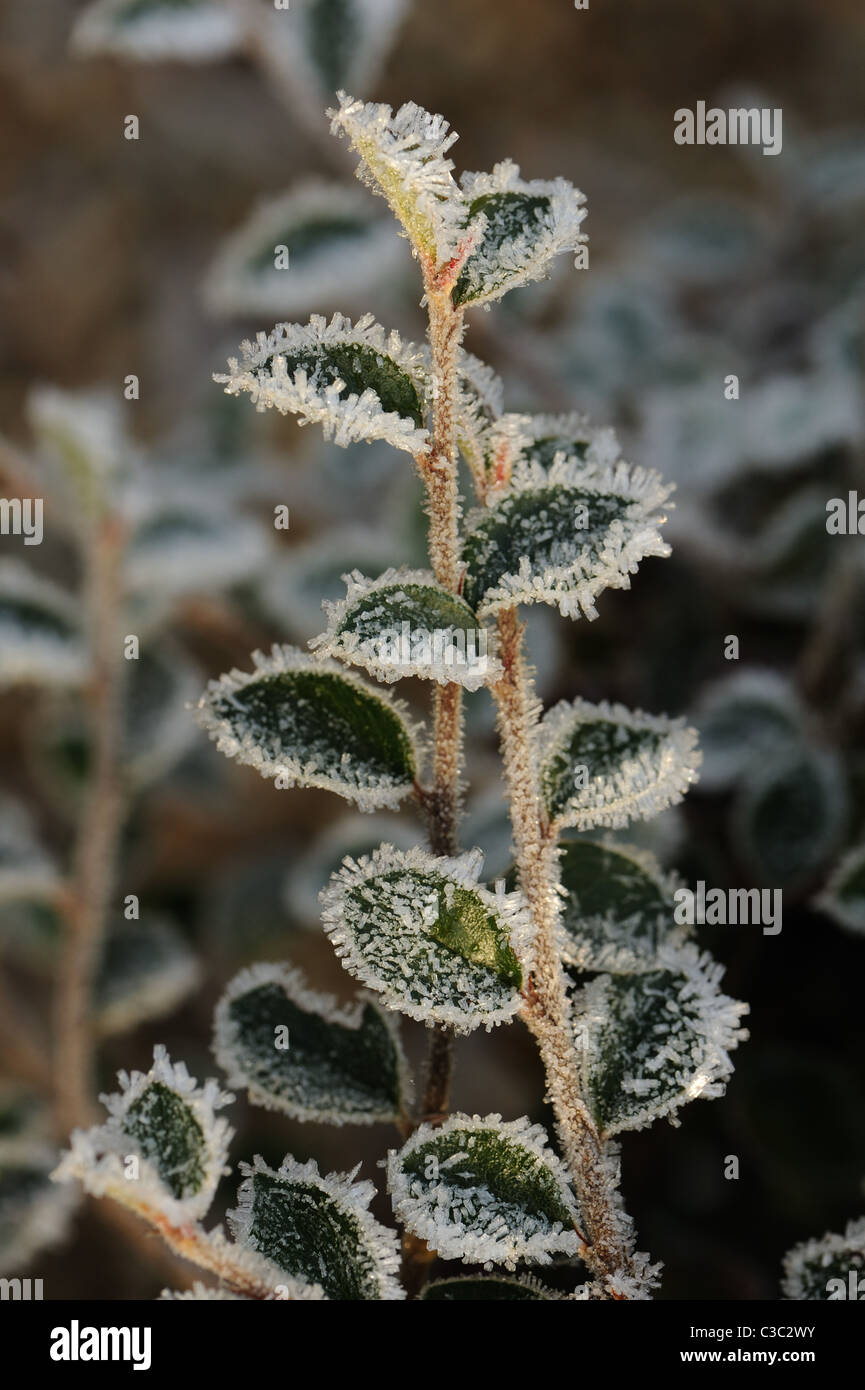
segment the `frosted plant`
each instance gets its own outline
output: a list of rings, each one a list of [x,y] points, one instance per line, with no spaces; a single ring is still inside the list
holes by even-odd
[[[341,865],[332,836],[311,857],[334,867],[321,895],[321,922],[346,970],[365,990],[347,1006],[313,988],[292,965],[260,962],[230,981],[216,1011],[215,1054],[230,1083],[255,1103],[295,1118],[344,1125],[390,1122],[401,1136],[382,1164],[402,1237],[402,1278],[398,1278],[396,1237],[369,1214],[373,1184],[286,1158],[279,1168],[245,1163],[237,1208],[228,1216],[235,1243],[186,1222],[199,1219],[225,1148],[213,1082],[200,1092],[159,1053],[149,1077],[123,1081],[107,1124],[76,1137],[57,1174],[133,1204],[174,1246],[236,1296],[272,1298],[279,1278],[292,1298],[367,1299],[557,1297],[529,1270],[555,1261],[584,1271],[572,1299],[648,1299],[661,1268],[640,1250],[620,1193],[620,1135],[723,1093],[746,1008],[719,990],[720,969],[672,920],[677,877],[662,870],[649,852],[609,837],[678,803],[698,776],[696,734],[680,719],[574,698],[543,713],[525,655],[519,605],[545,605],[572,619],[595,620],[604,590],[628,588],[641,560],[669,553],[660,533],[670,490],[656,474],[623,461],[614,434],[578,416],[507,414],[495,374],[462,348],[467,314],[548,273],[555,257],[583,247],[584,197],[562,180],[531,182],[511,162],[456,180],[450,155],[456,136],[444,119],[409,103],[396,111],[340,94],[331,126],[359,155],[359,178],[388,203],[419,265],[429,323],[427,344],[412,346],[365,315],[279,324],[246,343],[219,380],[227,393],[320,427],[339,445],[383,441],[412,458],[427,494],[428,565],[407,569],[386,553],[379,574],[347,568],[345,598],[326,602],[326,630],[310,642],[313,656],[285,646],[209,683],[196,714],[220,750],[283,788],[324,788],[369,814],[412,801],[426,822],[426,846],[392,835],[368,849],[354,820]],[[538,1042],[557,1141],[526,1117],[448,1113],[455,1035],[505,1027],[518,1017]],[[514,851],[514,870],[500,882],[485,881],[483,852],[460,842],[463,765],[463,690],[483,687],[495,700]],[[416,1099],[400,1040],[399,1015],[429,1029],[428,1072]],[[385,686],[410,678],[429,692],[433,727],[425,734]],[[127,1141],[143,1161],[140,1185],[117,1186],[117,1154]],[[475,1267],[468,1276],[426,1282],[434,1257]],[[476,504],[465,518],[457,471],[463,454]],[[304,917],[310,908],[306,864],[299,894]],[[159,1105],[140,1106],[159,1085]]]

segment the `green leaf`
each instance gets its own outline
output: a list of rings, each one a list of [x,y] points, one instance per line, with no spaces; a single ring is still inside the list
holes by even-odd
[[[57,586],[37,576],[26,566],[15,560],[0,561],[0,689],[25,684],[56,686],[80,685],[87,675],[87,655],[76,606]]]
[[[214,1052],[230,1086],[246,1088],[251,1102],[302,1120],[337,1124],[395,1122],[405,1109],[405,1093],[408,1083],[406,1066],[393,1017],[366,998],[341,1009],[333,997],[308,990],[300,972],[283,965],[260,964],[241,972],[229,985],[216,1010]]]
[[[443,684],[455,683],[473,691],[500,678],[502,667],[492,651],[495,639],[479,622],[465,601],[439,586],[431,572],[389,569],[376,580],[366,580],[358,570],[346,575],[347,597],[339,603],[324,603],[328,613],[328,630],[309,644],[320,653],[360,666],[386,684],[412,675]]]
[[[717,987],[722,969],[690,944],[680,948],[662,947],[657,954],[657,969],[629,975],[600,975],[572,996],[572,1012],[575,1040],[583,1083],[596,1123],[604,1137],[648,1126],[660,1117],[671,1116],[689,1100],[722,1096],[733,1067],[729,1054],[748,1034],[738,1025],[748,1007],[723,995]]]
[[[380,217],[361,190],[342,184],[309,179],[294,187],[290,192],[260,204],[240,228],[231,234],[208,273],[204,297],[212,312],[233,315],[259,313],[301,316],[336,303],[355,302],[361,292],[369,293],[371,286],[388,284],[397,274],[403,253],[390,219]],[[279,268],[277,248],[287,247],[288,268]]]
[[[809,1240],[793,1247],[785,1256],[782,1289],[784,1297],[791,1300],[812,1301],[837,1301],[849,1299],[861,1299],[859,1280],[865,1276],[865,1217],[848,1223],[844,1233],[826,1233],[822,1238]]]
[[[463,595],[481,618],[517,603],[549,603],[558,607],[563,616],[596,618],[595,600],[607,588],[630,588],[630,577],[646,556],[667,556],[670,548],[660,539],[659,527],[666,518],[660,509],[670,491],[655,473],[619,463],[603,464],[561,457],[547,470],[539,461],[517,463],[504,490],[489,493],[488,505],[469,516],[463,552],[466,573]]]
[[[149,1073],[118,1073],[121,1091],[101,1098],[110,1114],[106,1123],[86,1131],[74,1130],[70,1146],[52,1176],[58,1181],[77,1179],[92,1196],[109,1196],[134,1210],[160,1213],[173,1224],[183,1225],[202,1217],[210,1206],[220,1177],[226,1172],[225,1162],[232,1133],[226,1121],[215,1113],[234,1098],[220,1091],[215,1081],[209,1079],[200,1090],[182,1063],[173,1066],[163,1046],[154,1047],[154,1061]]]
[[[314,1160],[302,1165],[289,1156],[275,1172],[257,1156],[253,1165],[239,1165],[246,1178],[238,1192],[238,1207],[228,1213],[228,1222],[236,1241],[267,1258],[287,1274],[319,1284],[328,1298],[342,1300],[394,1300],[406,1297],[397,1280],[398,1260],[397,1234],[378,1223],[367,1210],[376,1190],[370,1182],[353,1183],[351,1175],[320,1175]]]
[[[350,974],[381,994],[383,1004],[419,1020],[449,1025],[465,1033],[483,1024],[488,1028],[514,1016],[521,1004],[521,990],[528,964],[531,923],[521,894],[491,892],[477,884],[484,858],[478,850],[454,859],[434,857],[419,849],[402,853],[385,844],[368,859],[348,860],[321,895],[324,926]]]
[[[260,334],[255,344],[244,342],[241,360],[229,359],[229,374],[215,376],[229,395],[248,394],[258,409],[276,408],[281,414],[296,413],[301,423],[321,423],[325,437],[342,446],[361,440],[383,440],[416,456],[428,447],[429,437],[424,422],[426,411],[426,373],[423,355],[410,345],[403,344],[395,331],[388,335],[366,314],[353,327],[350,320],[337,313],[328,325],[323,317],[313,315],[308,325],[280,324],[268,335]]]
[[[212,0],[95,0],[79,15],[71,37],[71,49],[81,56],[108,53],[141,61],[172,61],[202,62],[220,59],[242,47],[242,28],[231,10]]]
[[[847,929],[859,933],[865,933],[865,845],[858,845],[846,853],[832,872],[823,890],[813,904]]]
[[[276,778],[283,787],[301,786],[328,789],[368,810],[384,806],[395,808],[413,789],[419,759],[414,732],[404,716],[402,707],[331,663],[319,662],[290,647],[274,647],[270,659],[254,652],[255,669],[248,674],[236,670],[211,683],[199,703],[197,718],[225,755],[255,768],[265,778]]]
[[[651,853],[620,844],[579,839],[562,844],[560,852],[561,887],[565,892],[560,916],[565,935],[563,954],[565,962],[583,971],[604,971],[613,974],[629,974],[654,969],[658,950],[664,944],[682,941],[684,933],[674,926],[675,890],[682,885],[675,875],[665,874]]]
[[[835,751],[805,744],[752,767],[733,808],[733,839],[741,862],[748,867],[760,883],[792,889],[803,886],[823,868],[843,840],[848,816],[847,795],[843,772]]]
[[[509,289],[548,276],[554,257],[567,250],[574,250],[587,239],[578,229],[585,215],[584,195],[562,178],[550,182],[521,180],[519,167],[508,159],[496,165],[491,173],[463,174],[461,183],[468,206],[466,225],[484,218],[484,232],[459,276],[452,294],[454,305],[483,304],[501,298]]]
[[[109,932],[95,987],[94,1020],[98,1032],[104,1036],[128,1030],[143,1021],[171,1013],[200,982],[201,971],[197,960],[176,928],[161,917],[146,916],[138,921],[122,921]]]
[[[562,701],[546,713],[539,730],[538,759],[542,796],[549,817],[560,828],[572,825],[584,831],[599,826],[621,827],[634,819],[647,819],[680,800],[696,778],[700,760],[695,733],[679,719],[651,715],[602,702],[597,705],[578,699],[571,702]]]
[[[388,1153],[388,1181],[398,1219],[415,1235],[429,1244],[444,1259],[460,1259],[465,1263],[502,1264],[513,1270],[520,1259],[547,1264],[554,1254],[577,1255],[582,1241],[576,1230],[578,1215],[565,1169],[548,1146],[544,1130],[524,1119],[504,1123],[498,1114],[482,1118],[456,1114],[437,1129],[424,1123],[400,1150]]]
[[[749,668],[712,684],[705,690],[694,715],[703,755],[700,777],[701,789],[708,791],[725,791],[767,759],[798,744],[806,728],[805,712],[790,682],[774,671]]]
[[[555,1291],[546,1287],[530,1275],[508,1277],[504,1275],[452,1277],[427,1283],[419,1296],[426,1301],[488,1301],[492,1300],[529,1301],[556,1301],[558,1296]]]

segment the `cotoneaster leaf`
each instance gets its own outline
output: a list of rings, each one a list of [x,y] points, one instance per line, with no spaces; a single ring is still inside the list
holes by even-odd
[[[500,678],[502,667],[494,653],[495,636],[480,624],[465,600],[438,586],[432,572],[390,569],[375,580],[367,580],[357,571],[346,575],[347,597],[339,603],[325,603],[328,615],[328,630],[309,644],[321,653],[360,666],[387,684],[411,675],[443,684],[454,683],[473,691]]]
[[[843,768],[835,750],[803,743],[755,765],[743,783],[733,808],[733,839],[740,861],[749,868],[760,884],[796,889],[821,872],[843,841],[848,817],[847,792]]]
[[[246,1178],[238,1192],[238,1207],[228,1213],[228,1222],[237,1243],[259,1253],[289,1275],[319,1284],[330,1300],[397,1300],[406,1297],[397,1279],[398,1247],[396,1234],[376,1221],[367,1210],[376,1191],[370,1182],[353,1182],[354,1174],[321,1176],[314,1160],[302,1165],[288,1155],[278,1170],[271,1169],[258,1156],[252,1165],[239,1165]]]
[[[560,917],[564,935],[563,960],[582,971],[604,971],[613,974],[632,974],[656,968],[657,952],[663,944],[683,942],[684,933],[674,925],[675,891],[682,885],[676,875],[665,873],[650,852],[615,843],[579,839],[566,842],[560,848],[560,878],[564,895]]]
[[[459,1259],[466,1263],[500,1264],[512,1270],[520,1259],[542,1264],[558,1254],[577,1255],[582,1243],[577,1227],[578,1214],[565,1169],[549,1147],[544,1130],[524,1119],[504,1123],[499,1114],[482,1117],[456,1114],[437,1129],[424,1123],[400,1150],[389,1152],[388,1183],[397,1217],[414,1235],[427,1242],[444,1259]]]
[[[170,599],[193,594],[211,595],[215,591],[252,580],[265,568],[270,552],[267,536],[256,520],[190,496],[170,498],[161,491],[157,497],[149,498],[130,536],[124,562],[125,581],[129,594],[150,599]]]
[[[723,995],[717,985],[723,969],[691,945],[659,948],[655,970],[629,975],[600,975],[572,996],[572,1016],[583,1089],[603,1137],[648,1126],[659,1118],[670,1117],[687,1102],[698,1098],[712,1099],[722,1095],[733,1067],[729,1054],[748,1034],[739,1024],[748,1007]]]
[[[26,566],[17,560],[0,561],[0,688],[26,684],[56,686],[80,685],[88,671],[86,649],[76,605],[65,593],[52,583],[36,575]]]
[[[121,921],[108,932],[96,985],[93,1009],[95,1026],[101,1035],[112,1035],[137,1026],[140,1022],[171,1013],[201,981],[201,967],[181,934],[165,917],[145,916],[139,920]]]
[[[560,702],[543,717],[538,736],[537,756],[542,796],[549,817],[560,829],[570,825],[585,831],[599,826],[618,828],[635,819],[644,819],[679,801],[696,778],[700,761],[695,732],[680,719],[649,715],[605,702],[595,705],[581,699]]]
[[[309,990],[300,972],[283,965],[260,964],[241,972],[231,983],[216,1008],[214,1053],[231,1086],[246,1089],[252,1103],[288,1114],[299,1120],[337,1124],[395,1122],[406,1108],[407,1070],[393,1017],[367,998],[341,1009],[334,997]]]
[[[402,707],[332,663],[320,662],[290,647],[274,647],[270,659],[254,652],[252,673],[234,671],[210,683],[198,706],[197,717],[223,754],[255,768],[264,777],[277,779],[281,785],[329,789],[367,811],[385,806],[394,808],[412,791],[419,760],[414,731],[403,716]]]
[[[671,489],[654,473],[619,462],[602,465],[559,456],[547,470],[540,462],[517,463],[504,491],[490,492],[487,506],[470,514],[463,550],[466,572],[463,595],[481,618],[518,603],[551,603],[567,617],[597,617],[595,600],[606,588],[627,588],[642,558],[669,555],[669,547],[661,540],[659,528],[666,518],[661,509]]]
[[[325,437],[342,446],[359,441],[381,439],[416,456],[428,445],[429,438],[424,422],[426,413],[424,355],[410,345],[403,344],[395,332],[388,334],[366,314],[353,327],[350,320],[337,313],[329,323],[315,314],[306,326],[280,323],[269,335],[259,334],[255,343],[242,343],[240,360],[229,359],[229,373],[213,377],[231,395],[248,394],[258,409],[276,408],[281,414],[297,414],[300,424],[321,423]]]
[[[468,1032],[483,1024],[488,1028],[514,1017],[522,1002],[521,990],[528,970],[532,927],[524,900],[519,893],[491,892],[478,884],[484,856],[477,850],[456,858],[437,858],[419,849],[400,852],[384,844],[369,857],[356,861],[348,859],[321,895],[323,924],[348,972],[379,993],[383,1004],[418,1020],[450,1025],[458,1032]]]
[[[77,1179],[91,1196],[108,1196],[134,1210],[159,1211],[171,1224],[182,1225],[198,1220],[209,1208],[221,1176],[229,1171],[225,1164],[232,1131],[217,1112],[233,1099],[210,1079],[199,1089],[183,1063],[172,1065],[164,1047],[157,1044],[150,1072],[118,1073],[121,1091],[101,1097],[110,1117],[102,1126],[72,1132],[70,1149],[66,1151],[52,1176],[57,1181]]]
[[[496,165],[491,173],[465,173],[460,181],[467,205],[466,226],[484,217],[484,232],[459,276],[452,294],[455,305],[480,305],[500,298],[510,289],[547,276],[555,256],[567,250],[574,251],[587,238],[578,230],[586,214],[584,195],[563,179],[526,181],[520,177],[519,167],[508,159]]]
[[[800,742],[806,730],[806,714],[789,680],[773,671],[750,668],[716,682],[706,689],[694,713],[703,759],[700,776],[701,790],[722,791],[732,786],[756,766]]]

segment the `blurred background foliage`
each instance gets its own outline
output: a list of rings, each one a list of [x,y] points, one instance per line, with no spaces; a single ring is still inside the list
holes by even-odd
[[[862,538],[826,534],[826,500],[865,486],[864,12],[854,0],[720,0],[599,3],[580,13],[563,0],[413,4],[361,96],[440,110],[458,131],[457,168],[484,168],[510,155],[529,177],[567,176],[588,195],[591,269],[558,273],[471,320],[467,346],[502,373],[510,410],[583,410],[619,431],[625,456],[677,481],[672,560],[645,563],[631,593],[605,593],[594,625],[531,609],[530,638],[544,702],[575,694],[694,717],[705,741],[707,775],[684,806],[628,833],[695,883],[784,888],[783,931],[702,926],[698,937],[727,967],[724,990],[751,1003],[751,1041],[740,1049],[726,1099],[624,1140],[624,1192],[645,1249],[665,1262],[664,1298],[776,1298],[782,1252],[860,1212],[865,1165],[865,1094],[861,1018],[865,899],[861,877],[836,867],[863,836],[865,675]],[[155,649],[131,682],[127,740],[136,775],[99,998],[101,1088],[119,1067],[147,1069],[156,1039],[200,1077],[216,1073],[208,1047],[214,1001],[237,968],[257,960],[290,958],[318,987],[349,995],[350,983],[317,927],[317,893],[343,854],[416,834],[409,817],[357,817],[323,793],[285,793],[220,757],[183,710],[206,681],[276,640],[303,644],[321,628],[319,599],[341,594],[340,573],[424,561],[420,488],[405,457],[382,447],[339,449],[223,395],[210,381],[242,339],[284,317],[368,310],[415,340],[423,333],[415,266],[356,183],[295,59],[274,73],[243,52],[192,64],[71,53],[69,31],[85,6],[65,0],[7,0],[0,8],[0,483],[10,496],[17,464],[43,455],[37,388],[106,392],[119,404],[140,472],[133,594]],[[62,865],[70,854],[88,752],[74,700],[11,683],[0,694],[3,835]],[[87,1205],[64,1240],[31,1262],[49,1297],[148,1297],[180,1279],[147,1241],[144,1257]],[[544,1120],[540,1073],[529,1036],[518,1025],[458,1043],[454,1107]],[[5,990],[47,1031],[57,922],[30,882],[8,893],[0,914]],[[323,1169],[374,1166],[392,1134],[301,1125],[236,1103],[234,1156],[317,1158]],[[509,857],[489,695],[468,696],[470,789],[462,840],[486,848],[490,876],[506,872]],[[783,152],[674,145],[673,110],[707,104],[783,107]],[[17,1084],[13,1024],[0,1117],[0,1165],[19,1149],[50,1156],[50,1132]],[[3,553],[75,592],[78,560],[48,500],[45,543],[37,552],[3,536]],[[0,1189],[0,1234],[19,1273],[30,1188],[20,1174]],[[277,287],[266,261],[282,217],[295,265]],[[138,935],[119,930],[123,894],[142,900]],[[339,54],[324,43],[320,82],[339,80]],[[424,1030],[405,1024],[411,1057],[421,1061]],[[345,184],[348,194],[309,192],[310,178]],[[140,400],[122,402],[123,379],[140,376]],[[273,530],[275,505],[290,507],[290,529]],[[47,1237],[66,1215],[36,1211]],[[140,119],[139,141],[122,139],[128,113]],[[724,378],[739,376],[740,400],[724,400]],[[724,1179],[726,1156],[739,1156],[739,1180]],[[725,660],[725,639],[735,635],[740,660]],[[194,536],[203,509],[213,529]],[[404,693],[422,712],[423,689]]]

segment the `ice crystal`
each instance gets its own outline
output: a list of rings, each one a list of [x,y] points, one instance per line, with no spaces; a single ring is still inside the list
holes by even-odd
[[[722,1095],[733,1067],[729,1054],[748,1034],[739,1024],[748,1007],[722,994],[717,986],[723,969],[690,943],[677,947],[663,944],[657,951],[654,970],[632,975],[600,975],[572,996],[572,1013],[575,1041],[585,1089],[601,1132],[607,1136],[648,1126],[659,1118],[672,1117],[686,1102],[698,1098],[711,1099]]]
[[[481,617],[518,603],[552,603],[567,617],[597,617],[595,600],[607,588],[628,588],[642,558],[670,554],[657,529],[666,519],[661,509],[670,491],[657,474],[620,462],[598,460],[599,451],[617,452],[612,434],[597,442],[595,458],[590,462],[558,454],[548,469],[536,460],[518,462],[505,489],[491,494],[490,505],[469,515],[463,558],[468,569],[463,594]]]
[[[548,1146],[545,1130],[523,1118],[505,1123],[497,1113],[483,1117],[454,1114],[439,1128],[424,1123],[401,1149],[388,1153],[388,1183],[398,1219],[444,1258],[514,1269],[520,1259],[544,1265],[556,1254],[576,1255],[582,1243],[575,1227],[579,1218],[565,1168]]]
[[[697,776],[700,760],[695,731],[685,725],[684,720],[646,714],[603,702],[597,705],[580,699],[560,702],[547,712],[540,726],[536,752],[544,798],[549,814],[559,827],[572,825],[584,831],[599,826],[620,827],[635,819],[646,818],[680,801]]]
[[[296,413],[301,424],[321,423],[325,437],[341,446],[360,441],[383,440],[416,456],[428,445],[429,437],[425,425],[424,355],[410,345],[403,344],[395,331],[388,334],[366,314],[353,327],[350,320],[337,313],[330,322],[314,314],[308,325],[280,324],[269,334],[259,333],[255,343],[243,342],[241,360],[229,359],[229,373],[213,377],[231,395],[248,394],[258,409],[276,408],[281,414]]]
[[[229,985],[216,1010],[214,1052],[230,1086],[246,1088],[251,1102],[301,1120],[336,1124],[394,1122],[403,1108],[408,1078],[394,1018],[367,997],[341,1008],[333,996],[309,990],[300,972],[284,965],[259,964],[241,972]],[[285,1030],[283,1045],[276,1043],[279,1030]]]
[[[225,755],[256,769],[265,778],[278,778],[282,786],[316,787],[333,791],[368,811],[384,806],[396,809],[401,799],[412,791],[419,759],[415,730],[405,719],[402,706],[333,663],[320,661],[291,647],[274,647],[270,658],[253,652],[254,671],[245,673],[235,670],[212,682],[197,706],[197,718]]]
[[[503,296],[509,289],[546,277],[556,256],[566,251],[574,251],[588,239],[579,230],[586,213],[584,195],[563,179],[526,181],[520,177],[520,168],[509,159],[497,164],[490,173],[464,173],[460,182],[467,205],[466,226],[474,225],[480,217],[485,219],[484,230],[459,277],[454,290],[454,303],[476,305],[490,302]]]
[[[302,1165],[288,1155],[277,1171],[270,1168],[257,1156],[252,1164],[239,1165],[246,1178],[238,1191],[238,1206],[228,1213],[228,1222],[237,1242],[259,1252],[289,1275],[320,1284],[327,1298],[355,1300],[397,1300],[406,1297],[398,1281],[398,1244],[396,1234],[375,1220],[368,1209],[376,1191],[369,1181],[354,1182],[355,1173],[320,1175],[314,1159]]]
[[[344,576],[347,597],[339,603],[323,603],[328,615],[328,630],[309,644],[320,653],[360,666],[386,684],[412,675],[444,684],[456,683],[471,691],[493,683],[501,674],[502,667],[495,654],[495,634],[482,627],[465,601],[438,586],[432,572],[391,568],[374,580],[366,579],[358,570]]]
[[[324,926],[349,972],[380,994],[383,1004],[418,1020],[447,1024],[464,1033],[484,1024],[487,1029],[514,1016],[521,1005],[521,985],[530,966],[531,921],[521,893],[492,892],[478,884],[484,856],[476,850],[455,858],[437,858],[417,848],[402,853],[384,844],[369,857],[356,861],[348,859],[321,895]]]
[[[56,1182],[77,1179],[92,1196],[108,1196],[136,1210],[160,1212],[171,1224],[184,1225],[201,1218],[209,1208],[221,1176],[229,1171],[225,1164],[232,1131],[225,1119],[216,1115],[234,1097],[221,1091],[216,1081],[208,1080],[200,1089],[182,1062],[173,1066],[164,1047],[157,1044],[150,1072],[117,1073],[121,1091],[99,1097],[110,1114],[106,1123],[85,1131],[76,1128],[71,1135],[71,1144],[52,1175]]]

